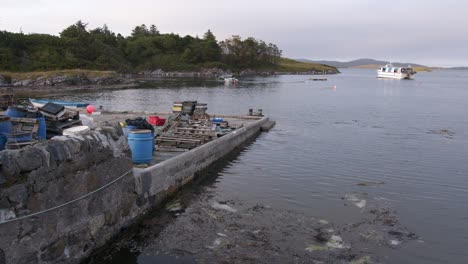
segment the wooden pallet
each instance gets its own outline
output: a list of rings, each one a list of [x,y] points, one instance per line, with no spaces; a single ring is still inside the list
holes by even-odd
[[[64,113],[60,113],[60,115],[54,115],[41,111],[41,113],[45,116],[47,121],[66,121],[69,119],[78,120],[79,118],[79,111],[74,110],[67,108],[65,108]]]
[[[168,145],[179,147],[182,145],[189,149],[194,148],[202,144],[202,140],[198,139],[188,138],[183,138],[175,136],[161,136],[156,138],[156,142],[159,144],[163,144]]]
[[[68,121],[54,122],[48,121],[46,122],[47,132],[50,132],[59,135],[61,135],[65,129],[75,126],[79,126],[82,125],[82,121],[80,120],[66,120]]]
[[[36,138],[39,127],[39,121],[38,119],[30,118],[17,118],[11,117],[10,120],[12,124],[13,129],[12,133],[31,133],[33,138]]]
[[[174,134],[187,135],[194,135],[203,136],[212,137],[216,136],[216,131],[211,129],[197,128],[175,128],[173,132]]]
[[[33,141],[19,142],[12,141],[8,141],[5,145],[5,148],[8,149],[20,149],[27,146],[33,145],[39,141],[33,140]]]

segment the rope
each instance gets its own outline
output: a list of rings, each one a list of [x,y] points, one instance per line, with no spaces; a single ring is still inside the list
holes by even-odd
[[[27,215],[7,220],[3,222],[0,222],[0,225],[8,223],[22,220],[31,217],[43,214],[44,213],[59,209],[66,206],[81,200],[90,196],[106,188],[121,179],[125,176],[129,174],[134,169],[131,169],[125,173],[112,181],[104,185],[99,188],[84,195],[80,197],[57,206],[34,213]]]

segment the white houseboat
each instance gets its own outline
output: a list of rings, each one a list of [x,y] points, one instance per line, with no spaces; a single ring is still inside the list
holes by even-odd
[[[379,68],[377,71],[377,77],[380,78],[402,79],[412,79],[414,74],[416,73],[411,66],[405,67],[395,67],[391,64],[388,64]]]

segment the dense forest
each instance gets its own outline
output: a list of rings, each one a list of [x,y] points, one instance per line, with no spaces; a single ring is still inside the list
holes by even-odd
[[[26,71],[69,69],[76,69],[115,70],[121,72],[161,69],[168,71],[190,71],[215,67],[224,69],[228,68],[236,70],[248,68],[263,68],[277,64],[281,56],[281,52],[276,45],[252,38],[243,39],[236,35],[219,43],[213,33],[209,30],[201,38],[187,35],[182,37],[176,34],[161,34],[155,25],[148,27],[143,24],[134,28],[130,36],[125,37],[110,30],[106,25],[93,29],[88,29],[85,23],[79,21],[60,32],[59,36],[44,34],[28,34],[0,31],[0,71],[13,71],[17,72]]]

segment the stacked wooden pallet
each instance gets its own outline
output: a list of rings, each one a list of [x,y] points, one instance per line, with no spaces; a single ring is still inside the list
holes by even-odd
[[[157,143],[160,145],[166,145],[180,147],[184,147],[189,149],[194,148],[216,138],[216,125],[208,121],[204,122],[184,122],[174,117],[170,123],[169,122],[166,128],[162,130],[162,134],[157,138]]]
[[[32,134],[32,138],[36,138],[39,126],[39,122],[38,119],[32,118],[17,118],[11,117],[10,120],[12,124],[12,129],[13,129],[12,133],[28,133]]]
[[[37,135],[39,128],[39,123],[38,119],[32,118],[21,118],[9,117],[12,124],[12,130],[7,143],[5,145],[5,149],[17,149],[37,143],[37,140],[33,140],[37,137]],[[30,136],[32,140],[22,141],[24,140],[18,141],[14,139],[18,137],[22,137],[24,136]]]
[[[47,131],[51,136],[56,135],[61,135],[65,129],[75,126],[83,125],[79,117],[79,111],[64,107],[56,104],[49,103],[39,109],[46,119],[46,123]]]

